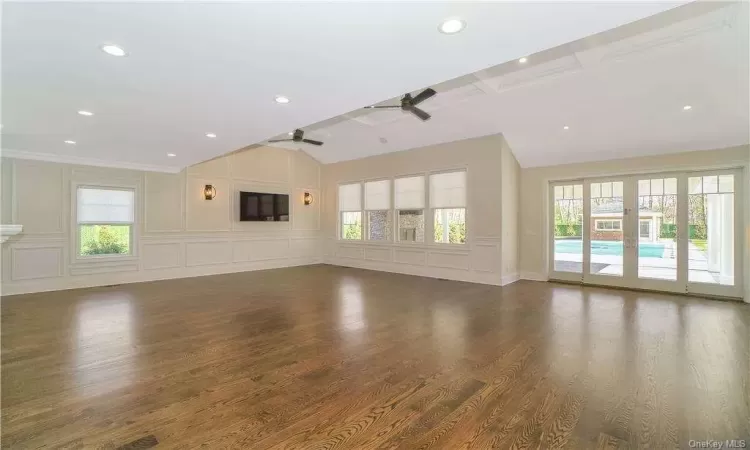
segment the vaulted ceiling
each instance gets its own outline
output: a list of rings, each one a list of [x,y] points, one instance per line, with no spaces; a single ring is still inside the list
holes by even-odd
[[[527,167],[726,147],[750,143],[748,4],[693,3],[638,22],[528,56],[524,63],[515,60],[432,86],[439,94],[419,105],[433,116],[427,123],[399,110],[362,109],[307,127],[307,137],[325,141],[324,147],[278,144],[289,147],[298,147],[324,162],[333,162],[502,132],[522,166]],[[399,104],[398,96],[380,104]]]
[[[485,134],[503,132],[525,166],[544,156],[548,162],[602,157],[624,150],[639,152],[670,150],[686,141],[706,145],[741,140],[736,123],[747,116],[747,105],[737,101],[748,61],[737,55],[744,48],[734,40],[747,24],[736,18],[711,19],[686,31],[675,31],[677,41],[662,45],[659,37],[631,43],[610,42],[578,48],[559,46],[663,12],[673,13],[682,2],[429,3],[287,2],[227,3],[3,3],[2,21],[2,149],[6,155],[172,171],[312,124],[309,137],[322,137],[324,147],[304,149],[325,163]],[[427,124],[395,111],[361,111],[361,107],[433,85],[440,93],[423,106],[435,116]],[[460,34],[439,34],[438,24],[450,17],[460,17],[467,25]],[[114,57],[99,50],[107,42],[125,48],[128,56]],[[690,117],[679,113],[686,102],[695,104]],[[276,95],[286,95],[292,102],[278,105]],[[92,111],[92,116],[79,116],[78,110]],[[530,57],[522,68],[515,60]]]

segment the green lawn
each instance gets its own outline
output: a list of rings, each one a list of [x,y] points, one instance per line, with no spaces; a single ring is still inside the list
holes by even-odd
[[[698,248],[703,251],[707,251],[707,241],[705,240],[699,240],[693,239],[689,241],[693,244]]]

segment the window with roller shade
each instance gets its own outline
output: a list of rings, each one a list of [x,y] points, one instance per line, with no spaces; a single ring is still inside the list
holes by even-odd
[[[132,254],[132,246],[133,228],[135,217],[135,191],[131,189],[105,188],[94,187],[78,187],[76,195],[76,221],[78,232],[78,256],[107,256],[128,255]]]
[[[458,171],[430,175],[429,181],[430,189],[430,207],[433,213],[434,226],[433,230],[435,243],[464,244],[466,241],[466,171]]]
[[[340,239],[351,240],[362,240],[362,187],[361,183],[350,184],[340,185],[338,191],[338,201],[340,225]]]
[[[414,176],[410,177],[397,178],[394,182],[394,199],[397,218],[397,239],[401,242],[424,242],[425,223],[424,220],[425,196],[425,176]]]
[[[365,192],[365,212],[367,224],[367,230],[366,237],[368,240],[381,241],[388,241],[391,237],[391,180],[380,180],[376,181],[365,182],[364,186]]]

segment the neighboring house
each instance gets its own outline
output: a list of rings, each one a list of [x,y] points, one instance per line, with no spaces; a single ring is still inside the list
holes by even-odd
[[[623,240],[623,226],[622,222],[623,214],[623,208],[622,203],[615,202],[603,205],[592,206],[590,226],[591,240]],[[650,210],[642,207],[639,211],[639,241],[646,241],[655,242],[658,238],[662,217],[662,213]]]

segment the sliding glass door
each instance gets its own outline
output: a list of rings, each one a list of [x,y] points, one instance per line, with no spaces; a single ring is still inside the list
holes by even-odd
[[[734,186],[740,186],[740,170],[652,174],[550,183],[550,273],[552,279],[604,285],[737,297],[742,295],[741,263],[742,229],[741,199]]]

